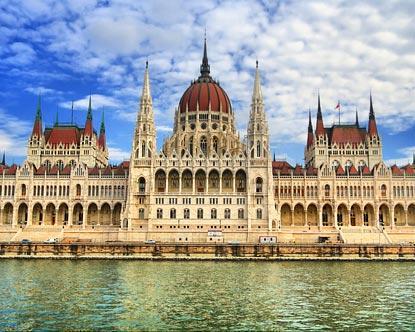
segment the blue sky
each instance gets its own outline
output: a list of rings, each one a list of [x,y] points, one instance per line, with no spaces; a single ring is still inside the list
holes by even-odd
[[[75,100],[75,121],[83,126],[86,115],[87,99],[92,93],[94,124],[98,130],[102,110],[105,114],[110,158],[113,163],[129,158],[131,143],[146,58],[149,62],[159,147],[171,132],[174,110],[191,80],[197,77],[202,55],[204,29],[207,28],[208,52],[212,76],[218,79],[232,100],[237,126],[243,136],[248,118],[252,90],[255,60],[259,59],[266,107],[271,131],[271,148],[279,158],[284,158],[293,163],[302,161],[306,135],[309,107],[315,119],[318,89],[321,95],[325,125],[331,124],[338,116],[334,109],[339,99],[342,105],[342,122],[352,121],[357,107],[361,124],[367,125],[370,89],[372,91],[377,122],[384,143],[384,159],[389,163],[407,164],[415,150],[415,26],[414,22],[415,2],[411,1],[197,1],[138,1],[134,0],[104,1],[79,0],[75,1],[35,0],[1,1],[0,6],[0,151],[5,150],[8,163],[23,161],[35,114],[37,95],[41,91],[44,124],[53,124],[58,111],[60,122],[71,121],[70,103]]]

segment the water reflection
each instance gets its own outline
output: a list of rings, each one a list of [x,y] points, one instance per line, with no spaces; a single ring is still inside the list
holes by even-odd
[[[13,329],[72,330],[76,329],[197,330],[331,330],[336,329],[369,330],[415,330],[415,267],[414,263],[369,262],[191,262],[91,261],[40,261],[2,260],[0,264],[1,287],[0,292],[0,330]]]

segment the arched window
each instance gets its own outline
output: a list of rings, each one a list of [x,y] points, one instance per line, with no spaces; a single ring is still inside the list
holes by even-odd
[[[146,156],[146,148],[145,141],[143,141],[142,144],[142,149],[141,153],[142,152],[141,154],[143,158]]]
[[[213,146],[213,150],[217,153],[218,153],[218,139],[215,135],[215,137],[213,137],[212,146]]]
[[[217,217],[217,211],[214,207],[212,210],[211,208],[211,219],[216,219]]]
[[[262,178],[258,177],[256,180],[256,191],[257,193],[261,193],[263,189],[263,182]]]
[[[240,219],[244,219],[244,209],[240,208],[239,210],[238,208],[238,218]]]
[[[163,217],[163,211],[160,207],[158,210],[157,208],[157,219],[162,219]]]
[[[257,215],[257,219],[262,219],[262,209],[258,208],[260,209],[257,209],[256,213]]]
[[[203,209],[201,208],[200,207],[197,211],[197,218],[199,219],[203,219]]]
[[[327,183],[324,188],[325,196],[325,197],[329,197],[330,195],[330,187]]]
[[[81,196],[81,186],[82,185],[78,184],[76,186],[76,196]]]
[[[257,152],[257,157],[260,157],[261,155],[261,145],[260,141],[257,141],[257,148],[256,146]]]
[[[172,208],[170,211],[170,219],[175,219],[176,217],[176,209]]]
[[[144,192],[145,194],[145,180],[142,176],[139,180],[139,193],[143,194]]]
[[[190,137],[189,142],[189,151],[192,156],[193,156],[193,137]]]
[[[230,219],[231,213],[229,208],[226,208],[224,212],[224,218],[226,219]]]
[[[139,218],[140,219],[144,219],[144,208],[140,208],[139,211],[138,219]]]
[[[56,164],[59,170],[62,171],[64,167],[64,164],[62,160],[58,160]]]
[[[51,162],[48,160],[47,159],[44,163],[45,168],[48,170],[52,169],[51,168]]]
[[[382,197],[386,197],[386,192],[387,188],[385,184],[384,183],[381,187],[381,195]]]
[[[187,207],[185,210],[184,208],[184,219],[190,219],[190,211]]]
[[[205,136],[202,136],[200,140],[200,148],[204,155],[207,155],[207,141]]]
[[[21,186],[21,194],[22,196],[26,196],[26,186],[27,185],[23,184]]]

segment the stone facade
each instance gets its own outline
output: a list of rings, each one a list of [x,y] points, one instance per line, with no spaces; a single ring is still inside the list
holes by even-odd
[[[117,166],[108,166],[108,150],[105,143],[105,128],[103,120],[98,136],[92,126],[91,100],[84,128],[56,123],[54,127],[43,130],[39,103],[33,130],[28,145],[28,158],[22,165],[0,166],[0,223],[4,229],[24,228],[39,232],[45,229],[65,229],[72,232],[78,230],[99,237],[106,231],[111,232],[111,239],[141,241],[150,239],[172,242],[258,241],[260,236],[274,236],[283,242],[314,242],[324,235],[333,241],[356,242],[355,234],[359,234],[361,241],[379,237],[379,242],[390,243],[394,238],[415,240],[415,164],[387,167],[382,160],[382,143],[377,129],[372,99],[370,95],[368,129],[360,125],[357,116],[354,124],[339,124],[324,128],[319,96],[318,101],[316,128],[314,132],[310,117],[305,155],[305,166],[292,166],[285,161],[272,160],[269,148],[269,130],[261,88],[258,62],[255,73],[249,122],[245,138],[241,139],[235,128],[235,114],[228,95],[211,76],[206,44],[199,77],[193,81],[183,95],[175,112],[173,132],[158,152],[148,63],[145,70],[143,86],[132,144],[131,158]]]

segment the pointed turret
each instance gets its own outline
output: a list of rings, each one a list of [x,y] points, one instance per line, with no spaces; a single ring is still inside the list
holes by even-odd
[[[5,154],[5,152],[3,152],[2,160],[1,165],[4,166],[6,165]]]
[[[317,112],[316,131],[316,136],[320,136],[325,135],[325,130],[323,122],[320,99],[320,95],[318,92],[318,107]]]
[[[149,76],[148,61],[146,61],[146,66],[144,76],[142,92],[141,99],[141,105],[146,104],[152,104],[152,98],[151,93]]]
[[[98,143],[101,148],[105,149],[106,145],[105,125],[104,120],[104,112],[103,110],[102,115],[100,129],[100,131]]]
[[[370,105],[369,118],[368,133],[370,137],[377,136],[378,136],[378,134],[375,116],[373,107],[372,96],[370,92]]]
[[[256,66],[254,83],[252,96],[252,100],[249,123],[248,124],[248,138],[255,146],[251,146],[251,158],[255,157],[258,158],[265,158],[269,147],[269,140],[268,125],[264,108],[263,98],[262,94],[261,87],[260,73],[258,65],[258,61],[256,61]]]
[[[252,99],[253,103],[256,102],[263,102],[261,87],[260,75],[258,67],[258,59],[256,62],[256,68],[254,85],[253,90]]]
[[[91,96],[90,94],[89,100],[89,104],[88,108],[87,117],[85,125],[84,134],[86,136],[92,137],[93,133],[92,113],[92,105]]]
[[[41,98],[40,93],[38,97],[38,102],[36,111],[36,115],[34,124],[32,132],[32,137],[34,136],[38,136],[36,137],[39,138],[42,136],[42,124],[41,105]]]
[[[200,67],[201,78],[202,77],[209,77],[210,75],[210,66],[208,62],[207,49],[207,44],[206,37],[205,35],[204,44],[204,49],[202,63]]]
[[[359,125],[358,112],[356,108],[356,121],[355,119],[356,122],[355,123],[357,128],[359,128]]]
[[[308,130],[307,143],[307,147],[309,147],[313,144],[314,138],[313,134],[313,130],[311,118],[311,112],[309,109],[309,119]]]

